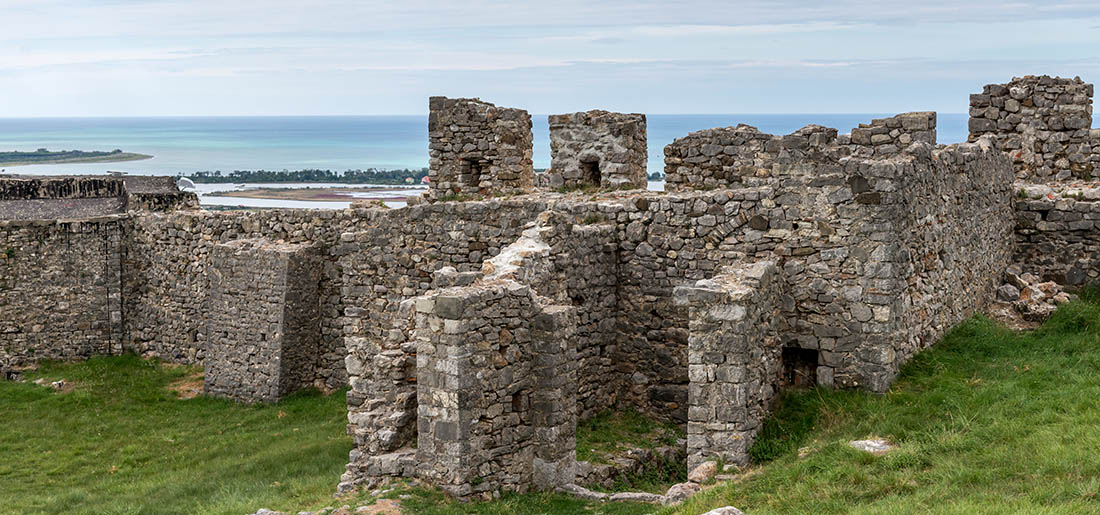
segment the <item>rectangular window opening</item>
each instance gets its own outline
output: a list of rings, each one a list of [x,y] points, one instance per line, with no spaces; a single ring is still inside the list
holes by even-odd
[[[476,190],[480,187],[483,166],[481,160],[474,158],[468,158],[463,160],[462,175],[460,179],[464,186]]]
[[[816,374],[818,363],[818,350],[804,349],[796,347],[783,347],[781,357],[782,361],[780,383],[781,387],[810,388],[816,384]]]
[[[600,163],[598,159],[593,160],[583,161],[580,164],[582,172],[582,179],[585,184],[599,187],[601,183]]]

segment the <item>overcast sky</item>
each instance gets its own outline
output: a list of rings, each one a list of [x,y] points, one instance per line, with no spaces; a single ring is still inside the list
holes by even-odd
[[[801,1],[549,0],[541,2],[466,0],[452,2],[341,0],[0,0],[0,116],[278,115],[283,114],[425,114],[429,95],[472,96],[541,114],[599,108],[650,113],[880,113],[919,110],[966,112],[968,94],[991,82],[1005,82],[1014,75],[1053,74],[1100,82],[1100,3],[1096,1]]]

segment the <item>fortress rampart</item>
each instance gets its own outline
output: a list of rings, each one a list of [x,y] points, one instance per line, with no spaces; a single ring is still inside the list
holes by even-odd
[[[529,115],[471,99],[430,99],[431,191],[402,210],[360,206],[340,211],[209,212],[196,209],[195,197],[148,178],[0,178],[0,341],[0,367],[24,366],[42,358],[73,359],[128,351],[206,367],[207,392],[249,402],[274,400],[303,386],[348,387],[348,430],[355,442],[341,491],[375,483],[388,476],[421,477],[462,498],[488,497],[502,490],[555,489],[576,481],[575,424],[612,406],[630,407],[686,427],[688,464],[718,459],[740,465],[779,388],[813,384],[884,392],[907,360],[968,315],[986,308],[1009,265],[1072,287],[1096,281],[1100,191],[1095,183],[1075,183],[1055,172],[1039,177],[1033,162],[1003,151],[1021,131],[984,110],[971,112],[979,120],[997,120],[995,130],[962,145],[935,145],[935,113],[908,113],[863,124],[848,134],[814,124],[782,137],[743,126],[694,132],[666,146],[667,192],[632,190],[644,186],[644,117],[598,111],[551,117],[554,164],[544,177],[532,170]],[[1082,85],[1041,101],[1048,113],[1080,113]],[[987,87],[990,106],[1008,105],[1013,93]],[[1068,163],[1092,163],[1097,154],[1074,145]]]

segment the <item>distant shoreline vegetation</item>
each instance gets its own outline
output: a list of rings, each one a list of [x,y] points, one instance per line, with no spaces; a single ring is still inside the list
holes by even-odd
[[[411,183],[417,184],[428,175],[428,168],[414,169],[383,170],[370,168],[365,170],[349,170],[342,172],[334,172],[330,170],[309,169],[294,171],[240,170],[224,173],[220,171],[206,171],[196,172],[190,175],[180,175],[177,177],[185,177],[196,183],[297,183],[324,182],[350,184],[369,184],[402,185]]]
[[[33,152],[24,152],[18,151],[0,152],[0,166],[20,166],[42,164],[86,163],[131,161],[149,159],[154,156],[144,154],[124,152],[118,148],[112,151],[88,151],[70,150],[50,151],[45,148],[41,148]]]
[[[308,169],[295,171],[239,170],[224,173],[220,171],[201,171],[188,175],[180,174],[176,177],[185,177],[196,183],[308,183],[374,184],[391,185],[420,184],[423,178],[428,176],[428,168],[385,170],[369,168],[365,170],[360,169],[335,172],[330,170]],[[648,180],[659,181],[664,179],[664,174],[659,171],[648,174]],[[537,169],[536,172],[544,172],[546,169]]]

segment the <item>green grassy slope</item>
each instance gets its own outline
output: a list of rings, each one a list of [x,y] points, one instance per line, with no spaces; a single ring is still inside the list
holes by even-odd
[[[915,357],[889,393],[879,396],[861,392],[816,390],[788,393],[751,451],[756,463],[744,479],[712,487],[681,507],[667,508],[636,504],[597,504],[550,494],[510,495],[489,503],[461,504],[425,488],[397,489],[407,513],[449,514],[572,513],[701,513],[718,506],[733,505],[752,513],[1077,513],[1100,512],[1100,328],[1100,300],[1094,297],[1063,306],[1045,326],[1031,333],[1013,333],[980,316],[963,323],[935,347]],[[107,513],[249,513],[261,507],[291,511],[343,503],[330,498],[352,444],[346,435],[343,396],[302,395],[276,405],[249,407],[214,399],[177,400],[164,386],[188,370],[167,368],[129,356],[95,359],[83,364],[47,366],[37,375],[74,381],[76,390],[62,394],[28,383],[0,383],[0,512]],[[898,450],[878,458],[846,447],[845,442],[875,436],[898,443]]]
[[[789,394],[753,449],[754,458],[769,461],[741,482],[720,486],[674,512],[694,515],[716,506],[733,505],[753,513],[1000,513],[1015,512],[1094,513],[1100,511],[1100,302],[1093,296],[1062,307],[1039,331],[1015,334],[980,316],[961,324],[932,349],[917,355],[887,395],[819,390]],[[845,442],[870,436],[883,437],[899,444],[899,450],[877,458],[847,447]],[[798,449],[808,454],[800,459]]]
[[[188,373],[188,369],[163,367],[133,356],[94,359],[82,364],[46,366],[32,377],[62,378],[75,384],[73,392],[56,394],[49,388],[27,383],[0,382],[0,513],[250,513],[261,507],[286,508],[329,502],[353,442],[344,432],[346,417],[343,395],[302,394],[275,405],[249,407],[229,401],[206,398],[180,400],[165,386]]]

